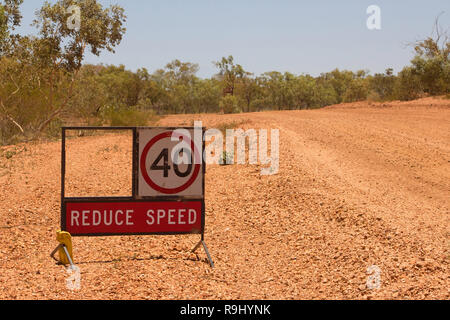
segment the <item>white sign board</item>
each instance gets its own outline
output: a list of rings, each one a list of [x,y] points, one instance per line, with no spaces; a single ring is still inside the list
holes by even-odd
[[[158,197],[169,196],[192,197],[204,198],[204,194],[203,147],[203,143],[201,138],[202,128],[196,130],[200,131],[200,140],[194,134],[195,129],[177,129],[177,130],[162,128],[143,128],[138,130],[139,156],[138,193],[138,197]]]

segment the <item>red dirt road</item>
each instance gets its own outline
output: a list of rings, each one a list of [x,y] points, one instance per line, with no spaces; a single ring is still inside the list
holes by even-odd
[[[258,165],[208,166],[206,178],[206,241],[217,267],[211,270],[201,250],[197,255],[188,252],[199,238],[195,236],[84,238],[74,238],[75,263],[81,268],[81,291],[71,292],[65,286],[66,271],[49,258],[49,254],[56,245],[55,234],[59,224],[60,142],[23,145],[1,149],[0,164],[0,299],[314,299],[450,299],[449,289],[450,129],[450,100],[428,98],[411,102],[376,104],[362,103],[333,106],[321,110],[270,112],[233,115],[199,115],[169,116],[159,123],[164,126],[191,125],[193,120],[202,120],[207,127],[215,127],[234,121],[244,128],[280,128],[280,172],[275,176],[261,176]],[[68,146],[68,195],[126,195],[131,185],[130,166],[130,135],[114,134],[70,139]],[[380,268],[380,289],[370,289],[366,287],[367,268],[374,265]]]

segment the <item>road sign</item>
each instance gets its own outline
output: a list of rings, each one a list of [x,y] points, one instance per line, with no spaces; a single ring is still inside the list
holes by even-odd
[[[202,139],[198,142],[196,142],[194,129],[173,130],[161,128],[139,128],[138,133],[139,155],[139,166],[138,197],[144,197],[167,196],[190,197],[202,198],[204,194],[203,146]],[[200,136],[203,132],[200,128]]]
[[[200,234],[202,238],[193,251],[203,245],[212,267],[213,263],[204,240],[205,222],[204,184],[205,172],[205,163],[203,156],[205,146],[202,139],[204,132],[204,128],[147,128],[125,127],[62,127],[61,183],[61,230],[73,236],[107,236],[130,235],[155,235]],[[131,197],[81,197],[73,198],[65,196],[66,147],[66,134],[67,130],[99,130],[108,131],[117,130],[122,131],[127,130],[133,132],[132,183]]]
[[[188,201],[139,201],[110,201],[100,202],[78,202],[70,201],[65,203],[65,208],[66,214],[64,223],[65,229],[73,236],[104,235],[146,235],[169,234],[201,234],[203,226],[203,201],[194,200]]]

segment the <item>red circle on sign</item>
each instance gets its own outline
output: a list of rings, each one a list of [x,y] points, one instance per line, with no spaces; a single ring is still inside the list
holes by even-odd
[[[147,144],[143,150],[140,161],[140,166],[142,175],[147,184],[155,190],[165,194],[174,194],[179,193],[185,190],[193,184],[198,176],[201,166],[200,164],[194,164],[195,168],[193,173],[190,179],[184,184],[176,188],[165,188],[158,185],[151,179],[147,172],[146,167],[146,161],[149,151],[154,144],[160,140],[172,137],[174,131],[169,131],[156,136]],[[183,137],[188,143],[191,142],[191,148],[195,154],[194,159],[199,159],[199,154],[197,149],[195,146],[194,141],[184,135],[178,134],[178,137]]]

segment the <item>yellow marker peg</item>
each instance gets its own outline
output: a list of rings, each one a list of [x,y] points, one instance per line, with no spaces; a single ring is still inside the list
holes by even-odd
[[[63,231],[59,231],[58,230],[56,240],[60,243],[60,247],[58,249],[59,258],[59,262],[64,265],[73,264],[72,240],[70,233]],[[68,257],[65,250],[66,247],[68,253],[71,257]]]

